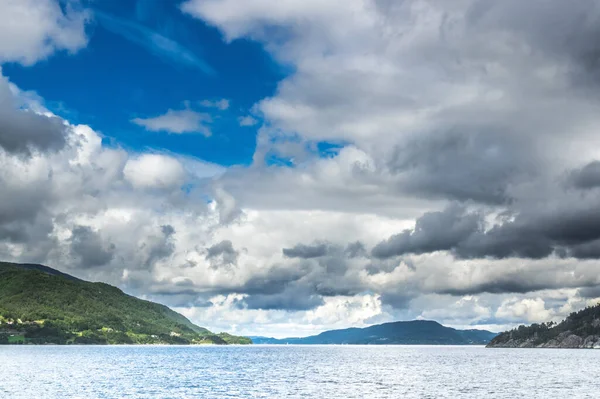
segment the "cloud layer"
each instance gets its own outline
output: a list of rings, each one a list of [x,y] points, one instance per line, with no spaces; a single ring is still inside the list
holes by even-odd
[[[248,334],[302,335],[325,329],[400,319],[433,318],[453,326],[477,326],[498,330],[520,323],[557,319],[600,298],[600,231],[597,213],[600,203],[598,64],[599,7],[597,2],[460,0],[454,1],[335,1],[187,0],[180,10],[219,29],[226,40],[247,39],[259,42],[277,61],[293,67],[273,96],[257,102],[251,113],[261,120],[253,165],[232,167],[223,172],[201,162],[158,152],[135,153],[102,145],[101,136],[88,126],[77,126],[53,116],[4,78],[0,83],[1,124],[0,145],[0,254],[10,260],[43,262],[80,277],[105,281],[177,308],[201,325]],[[0,44],[0,59],[30,64],[64,48],[73,52],[85,44],[84,13],[64,14],[54,1],[47,1],[49,21],[71,18],[58,26],[72,38],[83,31],[83,42],[58,40],[54,25],[48,25],[41,46],[22,46],[22,52]],[[207,118],[188,108],[134,121],[152,131],[208,133]],[[325,157],[317,148],[324,141],[339,148]],[[211,100],[202,106],[225,110],[230,103]],[[239,121],[248,127],[258,122],[255,118]],[[268,161],[274,158],[286,160],[285,167]]]

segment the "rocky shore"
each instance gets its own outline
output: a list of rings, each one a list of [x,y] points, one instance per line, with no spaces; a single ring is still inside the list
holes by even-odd
[[[591,335],[583,337],[573,334],[569,331],[567,331],[560,334],[555,338],[545,342],[540,343],[538,337],[533,337],[526,339],[508,339],[507,341],[497,342],[492,341],[485,347],[492,348],[560,348],[583,349],[600,349],[600,336],[596,335]]]

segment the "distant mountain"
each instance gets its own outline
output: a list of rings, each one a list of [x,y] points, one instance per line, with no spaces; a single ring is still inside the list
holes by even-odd
[[[28,264],[15,264],[0,262],[0,343],[63,344],[192,344],[251,344],[251,339],[233,336],[225,333],[215,334],[206,329],[195,325],[182,315],[163,305],[133,297],[108,284],[87,282],[45,266]]]
[[[600,349],[600,304],[570,314],[565,320],[558,324],[550,322],[551,323],[534,324],[527,327],[523,325],[515,329],[500,334],[491,341],[487,346],[491,348],[589,348]]]
[[[326,331],[318,335],[301,338],[289,338],[279,339],[263,337],[251,337],[253,343],[258,344],[381,344],[388,345],[393,344],[408,345],[412,344],[431,345],[485,345],[497,334],[483,330],[458,330],[444,326],[434,321],[416,320],[414,321],[401,321],[376,325],[365,328],[354,328]]]
[[[269,337],[259,336],[248,336],[248,338],[252,340],[253,344],[285,344],[282,339],[278,339]],[[292,339],[296,339],[294,338],[289,338]]]

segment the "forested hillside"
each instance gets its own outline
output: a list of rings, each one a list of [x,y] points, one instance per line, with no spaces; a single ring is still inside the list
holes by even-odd
[[[151,344],[155,343],[176,344],[226,344],[230,343],[245,344],[252,343],[248,338],[234,336],[227,334],[215,334],[204,328],[196,326],[183,316],[163,305],[139,299],[124,293],[119,289],[108,284],[86,282],[43,266],[0,263],[0,343],[26,343],[41,344],[45,343],[66,344]]]
[[[600,303],[599,305],[588,307],[578,312],[573,312],[563,321],[557,324],[552,322],[537,324],[533,324],[530,326],[520,326],[517,328],[500,334],[489,343],[488,347],[536,347],[559,348],[600,348]]]

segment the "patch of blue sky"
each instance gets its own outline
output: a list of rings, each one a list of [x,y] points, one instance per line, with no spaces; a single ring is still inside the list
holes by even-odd
[[[106,29],[144,48],[159,57],[176,64],[196,68],[209,75],[214,75],[216,72],[210,65],[199,56],[179,43],[152,30],[139,23],[128,20],[115,17],[100,11],[95,11],[94,15],[97,21]]]
[[[289,136],[285,137],[279,136],[271,139],[272,144],[278,144],[287,143],[298,144],[301,149],[304,153],[303,156],[298,158],[292,155],[288,155],[277,150],[278,146],[274,146],[275,150],[269,151],[265,154],[264,161],[267,166],[288,167],[292,168],[300,166],[308,158],[335,158],[343,148],[350,143],[320,141],[322,142],[308,141],[302,142],[299,136]]]
[[[88,27],[89,45],[76,54],[58,53],[47,60],[28,67],[12,64],[3,65],[3,73],[23,90],[35,90],[45,101],[50,110],[74,123],[86,124],[105,135],[104,144],[119,146],[136,151],[147,149],[164,150],[198,158],[224,166],[250,163],[256,147],[256,136],[261,124],[240,127],[240,118],[247,116],[255,103],[275,92],[277,85],[289,71],[270,58],[260,44],[246,40],[225,41],[219,31],[182,13],[176,2],[159,0],[137,1],[105,0],[101,2],[88,2],[93,8],[93,19]],[[211,136],[206,137],[200,134],[170,134],[162,132],[150,132],[130,122],[135,117],[152,117],[164,114],[170,109],[182,109],[186,101],[198,103],[204,100],[218,100],[226,98],[231,102],[227,110],[212,109]]]
[[[334,142],[322,141],[317,143],[314,147],[314,152],[318,154],[321,157],[326,158],[330,158],[334,157],[338,155],[341,149],[342,149],[350,143],[340,142]]]
[[[266,166],[283,167],[287,167],[292,168],[297,166],[294,161],[293,157],[286,156],[282,156],[275,152],[268,152],[265,156],[264,161]]]

